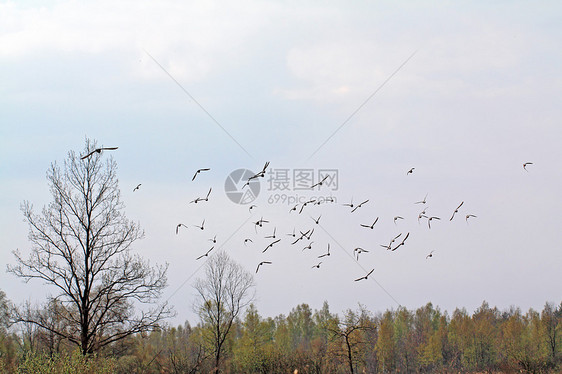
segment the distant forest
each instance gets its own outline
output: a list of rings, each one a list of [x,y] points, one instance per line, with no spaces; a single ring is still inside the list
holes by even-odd
[[[297,305],[288,315],[263,318],[252,303],[232,324],[222,345],[220,368],[216,368],[214,356],[217,350],[212,341],[217,327],[212,320],[203,320],[194,326],[189,323],[175,327],[163,327],[148,333],[135,334],[110,345],[90,356],[83,356],[77,348],[61,337],[26,323],[9,328],[5,296],[1,294],[4,307],[0,332],[0,373],[209,373],[219,371],[225,373],[422,373],[499,372],[560,373],[562,368],[561,340],[562,320],[562,304],[546,303],[542,311],[529,310],[525,313],[515,307],[503,311],[490,307],[485,301],[472,315],[463,309],[457,309],[450,315],[429,303],[415,310],[400,308],[374,314],[360,305],[354,310],[348,310],[342,315],[331,313],[327,301],[320,310],[313,310],[306,304]]]

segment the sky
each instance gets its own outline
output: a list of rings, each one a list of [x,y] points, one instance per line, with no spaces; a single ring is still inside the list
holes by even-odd
[[[562,68],[562,4],[555,1],[356,2],[334,1],[240,1],[236,2],[122,1],[81,2],[64,0],[41,2],[0,1],[0,266],[16,263],[12,251],[29,252],[28,229],[19,205],[28,200],[39,211],[52,200],[45,175],[52,162],[62,163],[70,150],[81,153],[87,138],[118,150],[101,154],[116,161],[125,215],[145,229],[145,237],[132,248],[153,264],[169,263],[168,287],[161,296],[177,310],[172,323],[199,321],[193,309],[195,279],[203,276],[205,259],[195,260],[215,244],[211,255],[222,249],[255,277],[257,308],[262,316],[286,315],[301,302],[319,310],[325,300],[336,314],[363,305],[374,313],[403,306],[412,310],[429,302],[450,313],[457,307],[473,311],[484,301],[503,309],[513,306],[541,310],[546,302],[560,303],[562,292],[562,256],[559,241],[561,210]],[[224,190],[229,173],[242,168],[257,174],[266,162],[270,163],[256,199],[244,205],[233,202]],[[53,289],[36,281],[26,284],[11,274],[0,271],[0,287],[14,303],[42,301]],[[331,197],[335,202],[306,206],[300,214],[290,208],[315,197]],[[382,247],[399,234],[398,244],[409,232],[408,240],[393,252]],[[294,244],[290,233],[313,229],[313,235]],[[325,174],[330,176],[319,189],[300,188],[318,182]],[[417,219],[424,206],[435,220]],[[212,187],[209,201],[190,204],[193,199],[205,196]],[[369,201],[354,211],[343,204]],[[263,252],[272,241],[273,230],[281,241]],[[188,226],[175,235],[178,222]],[[309,172],[315,179],[295,179]],[[210,169],[191,179],[198,168]],[[368,250],[356,258],[354,248]],[[255,224],[261,218],[269,222],[258,228]],[[254,272],[261,260],[271,262]],[[373,270],[367,280],[354,281]],[[205,230],[194,228],[205,219]],[[331,255],[318,259],[329,247]],[[463,202],[452,221],[453,210]]]

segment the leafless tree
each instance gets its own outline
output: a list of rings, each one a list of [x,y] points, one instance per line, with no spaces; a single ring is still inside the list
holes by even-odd
[[[31,253],[26,260],[19,251],[14,251],[16,266],[8,266],[8,271],[25,280],[38,279],[51,286],[55,292],[50,301],[60,306],[50,311],[65,323],[53,324],[41,313],[19,313],[15,321],[32,323],[79,346],[83,354],[91,353],[107,345],[136,333],[151,330],[172,313],[166,303],[158,304],[159,297],[167,282],[167,265],[153,267],[139,256],[130,252],[132,244],[143,237],[143,232],[138,225],[128,220],[123,213],[124,206],[120,199],[115,161],[111,158],[104,160],[104,153],[97,153],[83,160],[71,150],[62,168],[54,162],[46,173],[53,201],[38,214],[34,213],[32,204],[24,202],[21,209],[29,225],[29,239],[32,244]],[[84,155],[96,148],[96,143],[86,139]],[[136,315],[134,309],[146,308]]]
[[[221,355],[224,349],[224,344],[235,319],[254,299],[254,282],[253,275],[231,259],[225,252],[221,251],[209,259],[206,265],[206,278],[196,280],[194,287],[198,293],[198,297],[194,305],[195,309],[208,331],[208,340],[214,351],[214,371],[219,373]]]
[[[350,310],[347,311],[344,322],[338,322],[335,327],[331,326],[325,327],[332,335],[332,340],[343,340],[345,351],[345,357],[351,374],[356,372],[357,357],[359,354],[359,347],[367,343],[363,339],[362,332],[374,330],[374,326],[369,317],[366,309],[361,306],[359,315]]]

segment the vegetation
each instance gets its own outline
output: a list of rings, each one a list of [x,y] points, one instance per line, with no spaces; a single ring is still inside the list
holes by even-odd
[[[475,372],[503,372],[558,373],[562,368],[562,305],[546,304],[541,312],[530,310],[523,314],[517,307],[502,312],[484,302],[472,315],[463,309],[456,309],[450,316],[429,303],[415,310],[403,308],[372,314],[360,305],[357,310],[348,310],[341,316],[330,312],[327,302],[320,310],[313,311],[307,304],[298,305],[286,316],[262,317],[254,305],[250,305],[240,317],[234,319],[221,347],[220,372],[229,373],[311,373]],[[148,333],[137,333],[105,347],[95,355],[82,356],[70,342],[64,339],[54,346],[48,332],[42,329],[29,329],[20,324],[0,331],[0,372],[20,373],[209,373],[216,370],[217,347],[213,339],[216,323],[203,315],[196,327],[188,323],[175,327],[163,327]]]

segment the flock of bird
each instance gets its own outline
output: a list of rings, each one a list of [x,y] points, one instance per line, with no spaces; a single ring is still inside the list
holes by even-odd
[[[317,215],[309,215],[312,227],[298,230],[295,228],[290,232],[280,236],[275,225],[268,219],[261,217],[251,223],[254,229],[254,236],[244,238],[243,245],[248,246],[261,241],[267,240],[259,253],[262,255],[277,246],[282,242],[288,242],[290,246],[300,246],[301,252],[313,250],[316,245],[313,237],[316,227],[321,225],[323,214]],[[294,205],[289,209],[288,214],[303,215],[310,207],[328,203],[335,204],[335,200],[332,196],[322,200],[318,199],[310,199]],[[389,251],[393,252],[406,245],[411,232],[406,232],[393,236],[389,243],[379,245]],[[428,229],[431,229],[431,221],[442,219],[437,216],[427,214],[427,203],[428,193],[423,199],[414,203],[424,205],[424,209],[418,214],[418,222],[423,219],[427,219]],[[340,204],[352,214],[368,205],[370,200],[366,199],[354,204],[353,198],[348,202]],[[270,162],[266,162],[261,171],[244,180],[240,181],[240,189],[246,188],[253,180],[264,177]],[[331,244],[327,243],[326,251],[317,255],[317,260],[310,269],[320,269],[325,260],[330,256]],[[355,247],[352,256],[358,263],[363,254],[371,252],[363,247]],[[375,229],[380,217],[376,217],[372,222],[364,223],[359,222],[360,227],[371,230]],[[453,220],[463,207],[464,201],[461,201],[452,211],[449,221]],[[255,271],[256,275],[264,265],[272,265],[274,261],[268,260],[258,261]],[[207,195],[203,197],[197,197],[189,203],[195,203],[209,200],[212,188],[209,188]],[[326,181],[328,177],[326,176],[316,183],[311,184],[310,189],[320,188]],[[198,260],[208,257],[215,248],[214,245],[196,258]],[[354,279],[355,283],[366,279],[375,271],[372,269],[364,275]],[[200,173],[211,170],[210,168],[203,168],[197,170],[193,176],[193,182]],[[184,224],[179,222],[176,226],[176,235],[181,228],[189,228]],[[254,204],[249,206],[248,210],[251,215],[258,206]],[[405,218],[401,216],[395,216],[393,220],[394,224]],[[431,250],[425,258],[429,259],[433,257],[435,250]],[[465,219],[468,223],[468,218],[476,218],[475,214],[466,214]],[[204,222],[200,225],[191,225],[204,231]],[[413,174],[415,167],[407,171],[406,175]],[[266,232],[261,231],[266,227],[272,227]],[[216,236],[212,239],[213,245],[216,241]],[[530,164],[526,162],[525,167]]]
[[[316,226],[320,226],[322,214],[316,217],[309,216],[313,223],[313,228],[298,230],[294,227],[292,232],[285,234],[289,237],[290,246],[297,246],[301,240],[304,245],[301,252],[312,250],[314,242],[312,239]],[[332,196],[324,199],[311,199],[292,206],[288,213],[302,215],[309,206],[331,203],[335,205],[336,201]],[[410,236],[410,231],[405,234],[401,232],[391,238],[388,244],[379,244],[388,251],[393,252],[406,245],[406,241]],[[262,255],[284,240],[277,234],[277,227],[273,226],[272,230],[266,235],[262,234],[263,239],[269,239],[268,244],[261,251]],[[433,220],[440,221],[441,217],[427,214],[427,201],[428,193],[423,199],[414,203],[423,205],[424,209],[419,212],[417,219],[419,224],[422,219],[427,219],[428,230]],[[351,198],[349,203],[340,204],[352,214],[369,203],[369,199],[364,200],[356,205]],[[264,177],[270,162],[266,162],[261,171],[248,178],[239,189],[243,189],[249,185],[251,181]],[[176,223],[175,232],[177,236],[182,229],[193,227],[201,231],[205,231],[205,219],[199,224],[194,224],[190,226],[183,223]],[[270,221],[262,217],[253,223],[255,235],[259,235],[261,229],[270,224]],[[199,260],[209,256],[215,248],[217,241],[217,235],[208,240],[214,244],[202,254],[194,259]],[[93,150],[80,158],[83,160],[95,154],[105,151],[118,149],[118,147],[101,147]],[[361,254],[370,252],[360,246],[353,249],[353,258],[358,262]],[[212,191],[212,186],[204,197],[196,197],[188,203],[208,202]],[[373,230],[379,221],[379,216],[370,223],[359,223],[359,226],[366,229]],[[449,221],[453,221],[464,205],[463,200],[452,211]],[[193,182],[202,173],[210,171],[210,168],[201,168],[196,170],[191,180]],[[316,257],[324,260],[331,255],[330,250],[330,243],[327,243],[327,250]],[[272,265],[273,261],[265,260],[258,263],[255,271],[256,275],[263,265]],[[354,279],[355,282],[366,280],[376,269],[372,269],[364,275]],[[321,187],[328,177],[324,178],[310,186],[311,190]],[[248,237],[243,240],[244,247],[253,244],[256,238]],[[318,261],[310,267],[314,269],[319,269],[324,261]],[[469,213],[464,216],[467,224],[469,219],[478,217],[474,214]],[[399,220],[404,220],[403,216],[394,216],[393,221],[396,226]],[[424,258],[429,259],[434,256],[435,250],[431,250]],[[533,162],[524,162],[523,169],[528,172],[527,168]],[[411,167],[406,173],[407,176],[414,173],[415,168]],[[250,213],[259,206],[254,204],[249,207]],[[138,191],[141,186],[140,182],[132,191]]]

